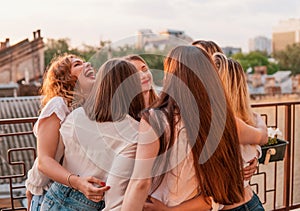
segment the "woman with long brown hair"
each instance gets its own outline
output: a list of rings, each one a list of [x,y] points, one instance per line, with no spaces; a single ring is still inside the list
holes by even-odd
[[[136,67],[140,74],[141,78],[142,88],[145,101],[145,106],[148,107],[155,101],[158,99],[158,96],[153,86],[154,86],[153,77],[151,72],[145,60],[140,56],[136,54],[132,54],[125,57],[123,58],[126,60],[130,62]]]
[[[99,200],[105,199],[105,210],[119,210],[122,203],[124,194],[132,171],[136,149],[139,122],[140,118],[139,113],[145,108],[141,85],[140,76],[134,65],[129,62],[122,59],[111,59],[102,65],[97,74],[95,83],[84,105],[72,111],[68,116],[62,125],[60,131],[62,141],[64,145],[64,159],[59,169],[48,169],[43,172],[47,175],[52,175],[56,172],[56,177],[52,177],[55,181],[46,194],[42,207],[43,210],[102,210],[104,207],[104,202]],[[96,182],[95,186],[105,186],[100,193],[88,195],[83,195],[79,181],[83,177],[87,177],[98,178],[106,182],[102,184]],[[70,187],[63,185],[66,177]],[[70,172],[68,175],[63,172]]]
[[[178,46],[169,53],[164,63],[165,75],[164,87],[159,100],[154,104],[153,108],[143,113],[140,128],[140,135],[134,171],[125,195],[122,210],[142,210],[149,191],[151,192],[153,197],[163,201],[167,206],[175,206],[200,195],[204,196],[197,205],[204,210],[211,209],[213,201],[223,204],[231,204],[241,201],[243,197],[243,186],[242,161],[238,141],[238,134],[236,126],[236,120],[229,105],[221,83],[215,70],[214,64],[208,54],[202,49],[192,46]]]
[[[259,118],[259,114],[253,112],[250,105],[250,96],[248,91],[248,87],[246,78],[245,73],[241,65],[236,61],[230,58],[227,58],[224,54],[220,53],[213,53],[213,60],[217,68],[220,77],[222,81],[234,114],[237,117],[247,124],[256,127],[257,120],[255,119]],[[223,207],[226,210],[231,210],[235,211],[242,210],[264,210],[264,209],[257,195],[254,193],[249,185],[249,180],[245,180],[244,183],[245,191],[244,189],[245,194],[244,198],[241,202],[231,205]],[[259,145],[265,144],[265,142],[261,142],[254,139],[249,142],[245,142],[244,139],[239,139],[240,144],[244,167],[248,166],[250,161],[254,159],[258,159],[261,154],[261,149]]]

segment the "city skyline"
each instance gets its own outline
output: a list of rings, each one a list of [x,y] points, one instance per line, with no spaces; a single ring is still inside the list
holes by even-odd
[[[217,0],[191,0],[187,1],[179,0],[168,1],[150,0],[141,1],[135,0],[108,1],[106,0],[67,0],[61,1],[55,0],[49,1],[27,0],[29,1],[15,0],[2,2],[3,9],[0,15],[0,41],[3,42],[6,38],[10,38],[10,43],[14,44],[27,38],[32,39],[32,32],[41,28],[42,37],[58,39],[61,38],[69,38],[71,42],[71,47],[78,47],[84,44],[97,46],[101,40],[109,40],[116,42],[135,35],[139,29],[151,29],[155,34],[165,29],[170,29],[181,30],[194,39],[200,39],[213,40],[223,47],[228,46],[237,47],[241,47],[244,53],[248,51],[248,40],[260,35],[272,39],[272,28],[282,20],[293,18],[300,19],[300,2],[296,0],[291,0],[287,1],[281,0],[267,0],[263,1],[255,0],[246,0],[242,2],[235,0],[229,0],[225,1]]]

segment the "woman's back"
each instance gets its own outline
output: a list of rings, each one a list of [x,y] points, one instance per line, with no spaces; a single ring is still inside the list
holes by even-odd
[[[111,189],[105,194],[106,204],[106,209],[113,210],[113,208],[121,204],[132,170],[135,156],[138,132],[138,122],[128,115],[122,120],[114,122],[104,122],[100,123],[89,119],[85,113],[84,108],[78,108],[73,111],[62,125],[60,130],[63,142],[65,146],[65,152],[63,166],[69,171],[82,176],[94,176],[101,179],[111,186]]]
[[[193,155],[191,151],[191,148],[187,139],[186,131],[184,127],[180,127],[178,131],[178,136],[171,150],[171,153],[168,160],[171,169],[166,173],[163,179],[161,185],[150,195],[153,197],[161,201],[168,206],[175,206],[180,204],[185,201],[190,199],[196,196],[198,192],[199,186],[196,175],[194,166]]]

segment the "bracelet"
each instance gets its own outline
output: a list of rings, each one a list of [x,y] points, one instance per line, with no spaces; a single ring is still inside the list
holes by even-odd
[[[67,181],[70,187],[73,189],[78,190],[72,186],[70,182],[70,177],[73,176],[77,176],[77,177],[79,176],[71,173],[67,176]]]

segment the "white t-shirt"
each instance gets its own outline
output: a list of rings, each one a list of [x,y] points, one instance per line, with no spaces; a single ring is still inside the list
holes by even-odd
[[[102,180],[112,188],[105,193],[105,210],[120,210],[123,201],[124,195],[132,173],[137,145],[138,131],[139,123],[127,114],[123,120],[114,122],[104,122],[100,123],[95,121],[91,121],[86,114],[83,108],[77,108],[67,117],[60,130],[63,142],[65,146],[63,165],[69,172],[82,176],[94,176]]]
[[[241,153],[243,161],[243,166],[246,167],[250,165],[248,162],[254,158],[260,158],[261,154],[262,154],[261,149],[262,148],[258,145],[250,144],[246,144],[244,145],[240,144]],[[249,180],[244,180],[244,187],[247,187],[249,184]]]
[[[62,123],[66,117],[70,112],[70,111],[65,102],[63,98],[57,96],[49,100],[49,101],[42,110],[36,123],[34,126],[33,131],[36,137],[38,133],[40,120],[49,117],[53,114],[55,114],[60,120],[60,124],[63,124]],[[25,182],[26,188],[34,195],[42,195],[44,191],[44,190],[48,190],[49,187],[51,183],[50,184],[50,179],[41,172],[38,169],[38,158],[37,158],[34,163],[32,167],[28,172],[28,178]],[[59,142],[55,158],[58,162],[60,160],[63,154],[63,146],[61,142]]]
[[[166,173],[163,180],[161,184],[151,195],[153,197],[161,201],[168,206],[175,206],[180,204],[183,202],[193,198],[198,195],[199,189],[199,184],[196,175],[193,156],[190,145],[188,141],[185,128],[177,124],[179,133],[177,138],[171,150],[172,150],[168,160],[171,170]]]

